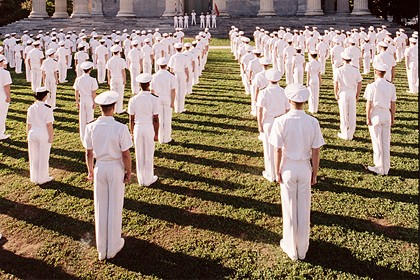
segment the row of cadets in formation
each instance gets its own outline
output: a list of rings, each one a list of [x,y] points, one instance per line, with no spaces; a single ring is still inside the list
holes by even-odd
[[[284,91],[278,84],[281,79],[282,73],[274,64],[268,53],[249,46],[249,38],[245,37],[238,39],[235,33],[231,38],[232,51],[240,64],[242,80],[247,93],[251,92],[253,114],[257,116],[259,134],[258,138],[263,142],[264,158],[264,166],[263,177],[271,182],[278,181],[281,185],[281,191],[283,218],[283,238],[280,243],[282,250],[293,260],[304,259],[309,246],[310,204],[310,186],[317,182],[316,176],[319,166],[319,149],[324,143],[318,121],[301,112],[303,104],[307,101],[311,112],[316,111],[314,99],[318,98],[321,72],[321,63],[317,61],[318,52],[308,49],[311,59],[307,64],[306,69],[308,75],[305,87],[301,81],[290,81]],[[395,58],[387,52],[388,44],[379,42],[379,52],[373,62],[375,80],[366,87],[364,97],[366,101],[366,120],[372,141],[374,166],[368,166],[368,170],[379,175],[388,175],[390,168],[390,152],[391,126],[395,123],[396,107],[396,91],[393,83],[392,64],[387,64],[385,57]],[[337,136],[346,140],[352,140],[356,125],[356,106],[362,87],[362,77],[357,66],[353,65],[355,57],[350,47],[339,53],[344,64],[336,67],[333,74],[334,84],[334,94],[339,106],[340,118],[340,131]],[[410,38],[411,47],[407,48],[406,53],[414,50],[417,38]],[[318,91],[314,92],[314,86],[318,86]],[[408,64],[412,66],[410,59]]]
[[[5,65],[10,61],[9,66],[14,67],[17,73],[21,73],[22,59],[25,63],[26,79],[30,83],[33,91],[42,85],[46,86],[49,92],[47,103],[56,109],[56,98],[57,84],[67,82],[67,71],[71,68],[73,52],[73,46],[77,45],[74,55],[74,66],[78,78],[84,73],[80,66],[85,61],[91,59],[93,63],[93,69],[97,69],[97,79],[100,84],[107,82],[113,89],[122,94],[125,87],[125,73],[111,69],[119,64],[130,71],[131,81],[131,90],[134,95],[138,92],[138,86],[134,78],[142,72],[152,74],[153,63],[155,72],[160,68],[156,61],[162,57],[169,58],[176,53],[174,43],[182,43],[185,36],[181,28],[177,28],[175,33],[165,33],[161,35],[157,27],[154,33],[150,30],[146,31],[134,30],[129,35],[126,29],[122,32],[113,30],[111,36],[103,35],[101,39],[93,29],[89,40],[83,28],[75,39],[75,43],[65,35],[63,40],[57,41],[62,30],[58,34],[54,31],[46,33],[45,37],[41,32],[37,37],[39,39],[34,42],[29,34],[25,39],[26,30],[20,41],[14,32],[10,37],[7,33],[4,48],[0,47],[0,51],[12,58],[21,58],[12,60],[6,58]],[[188,63],[188,71],[191,78],[186,85],[187,93],[191,93],[193,85],[197,84],[207,58],[208,46],[211,35],[208,29],[198,34],[194,42],[185,44],[185,54],[191,59]],[[175,112],[183,112],[183,98],[178,98],[179,102]],[[114,57],[112,49],[118,49],[118,57],[124,56],[126,64],[122,63],[121,59]],[[118,113],[123,112],[122,103],[119,101]],[[50,33],[53,37],[46,40]],[[22,51],[23,45],[27,45]],[[17,42],[15,46],[12,41]],[[182,86],[179,92],[183,91]],[[122,40],[123,36],[127,39]]]
[[[362,87],[362,77],[357,64],[360,58],[351,39],[350,46],[335,54],[333,50],[332,56],[337,55],[340,59],[340,64],[337,64],[333,71],[334,93],[339,106],[340,118],[340,131],[337,136],[345,140],[352,140],[356,127],[356,106]],[[232,51],[240,64],[242,82],[243,82],[246,94],[251,94],[251,114],[261,120],[261,106],[258,106],[259,93],[270,84],[266,74],[271,64],[280,74],[280,80],[282,75],[281,71],[275,66],[274,61],[267,55],[263,56],[264,51],[256,49],[249,45],[250,39],[238,32],[239,37],[232,31]],[[321,85],[322,65],[317,59],[318,52],[309,50],[310,59],[305,66],[296,67],[297,58],[301,64],[304,60],[298,49],[298,54],[293,55],[293,80],[289,81],[286,74],[286,84],[303,83],[303,68],[307,73],[306,86],[309,90],[308,109],[310,113],[318,113],[319,91]],[[379,52],[375,57],[373,63],[377,68],[375,72],[375,77],[383,79],[392,85],[395,74],[395,58],[388,50],[389,45],[384,41],[378,42]],[[406,68],[418,75],[417,56],[418,58],[417,39],[412,36],[409,40],[410,44],[405,50]],[[386,160],[379,166],[388,166],[387,168],[380,167],[381,173],[387,175],[389,168],[389,156],[389,146],[381,149],[377,148],[379,140],[374,144],[374,158],[377,158],[378,150]],[[266,167],[264,175],[268,180],[273,181],[273,174],[269,175],[272,169],[269,168],[266,160]],[[395,116],[395,109],[389,106],[385,109],[391,111],[393,120]],[[287,53],[289,49],[295,49],[290,43],[283,53]],[[379,69],[385,68],[383,77],[379,77]],[[263,125],[259,122],[259,130],[263,131]],[[415,81],[414,87],[418,87],[418,80]],[[260,140],[264,140],[264,135],[259,135]],[[375,159],[375,167],[380,165]]]
[[[203,13],[199,16],[200,20],[200,28],[217,28],[217,15],[214,11],[213,13],[208,12],[205,14]],[[189,28],[189,17],[187,13],[185,13],[184,17],[182,14],[174,16],[174,28]],[[193,10],[191,14],[191,25],[196,25],[196,14],[194,10]]]

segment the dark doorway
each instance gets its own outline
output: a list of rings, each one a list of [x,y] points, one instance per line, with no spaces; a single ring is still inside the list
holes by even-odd
[[[213,1],[211,0],[184,0],[185,5],[183,6],[185,7],[184,11],[189,14],[191,14],[192,10],[196,10],[195,11],[197,14],[197,18],[203,12],[205,15],[209,10],[213,9]]]

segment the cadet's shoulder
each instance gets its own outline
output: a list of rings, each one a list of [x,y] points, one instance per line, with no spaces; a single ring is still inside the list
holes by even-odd
[[[44,104],[44,106],[46,106],[48,108],[52,108],[51,105],[47,104]]]
[[[157,98],[159,97],[155,94],[153,93],[152,93],[151,92],[152,97]]]

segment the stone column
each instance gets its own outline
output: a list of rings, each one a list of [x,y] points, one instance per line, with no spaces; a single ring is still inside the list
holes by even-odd
[[[103,17],[102,4],[102,0],[92,0],[92,6],[91,15],[94,16],[99,17]]]
[[[55,0],[55,11],[52,17],[53,18],[68,18],[69,16],[67,12],[67,0]]]
[[[305,14],[307,16],[311,16],[324,15],[324,14],[321,8],[321,0],[307,0],[307,6]]]
[[[337,0],[337,14],[342,15],[348,15],[350,12],[350,5],[349,0]]]
[[[163,17],[174,17],[176,15],[175,8],[175,1],[178,1],[176,0],[165,0],[165,10],[162,16]]]
[[[226,6],[226,0],[212,0],[214,1],[214,5],[217,5],[217,7],[219,11],[219,16],[222,17],[227,17],[230,15],[227,13]]]
[[[258,16],[275,16],[277,15],[274,10],[274,7],[273,0],[260,0],[260,9],[257,15]]]
[[[324,12],[327,13],[333,13],[335,12],[334,1],[335,0],[325,0],[324,5]]]
[[[73,14],[72,12],[71,18],[89,17],[91,16],[89,12],[88,1],[89,0],[73,0]]]
[[[32,10],[29,16],[29,18],[44,18],[48,17],[48,15],[46,11],[46,0],[32,0]]]
[[[117,15],[117,17],[135,17],[133,4],[133,0],[120,0],[120,9]]]
[[[354,0],[354,6],[353,10],[351,14],[354,15],[369,15],[371,14],[368,8],[368,0]]]

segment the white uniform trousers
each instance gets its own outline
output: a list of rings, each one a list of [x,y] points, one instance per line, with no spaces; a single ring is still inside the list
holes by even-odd
[[[32,127],[28,134],[28,151],[29,155],[30,175],[30,181],[36,184],[41,184],[46,182],[50,180],[49,173],[49,161],[51,145],[48,141],[49,137],[47,127]]]
[[[303,84],[304,72],[304,71],[303,67],[295,67],[293,71],[293,79],[294,83],[298,83]]]
[[[196,17],[195,16],[191,18],[191,25],[196,25],[197,24],[196,21]]]
[[[152,72],[152,62],[151,60],[147,60],[143,59],[143,73],[151,74]]]
[[[318,76],[316,76],[310,78],[308,86],[308,91],[309,89],[310,95],[308,101],[308,111],[311,113],[317,113],[318,109],[319,101],[319,92],[320,90],[319,85],[319,81]]]
[[[245,94],[249,95],[251,92],[251,85],[249,84],[247,75],[245,74],[246,73],[242,74],[242,80],[245,90]]]
[[[192,69],[189,69],[189,81],[187,83],[187,92],[185,93],[190,94],[192,93],[193,83],[193,74]]]
[[[77,63],[76,72],[77,77],[78,77],[82,76],[84,72],[83,71],[80,66],[80,62],[78,65]]]
[[[59,82],[64,84],[67,78],[67,68],[68,68],[65,60],[63,61],[59,60],[58,62]]]
[[[129,70],[130,74],[130,81],[132,94],[135,95],[139,92],[140,88],[139,84],[136,80],[136,78],[139,74],[140,76],[140,69],[138,68],[133,68]]]
[[[321,64],[321,74],[323,75],[325,74],[326,58],[325,56],[321,56],[320,55],[319,60]]]
[[[120,78],[111,78],[110,83],[110,89],[111,91],[115,91],[119,93],[118,99],[116,103],[115,110],[117,114],[119,114],[123,112],[123,105],[124,93],[124,89],[123,78],[122,77]]]
[[[372,125],[368,126],[371,138],[373,150],[373,159],[375,164],[374,168],[376,172],[383,175],[387,175],[390,168],[390,152],[391,130],[391,115],[389,109],[385,109],[373,108],[371,118]]]
[[[93,65],[94,63],[93,69],[97,69],[97,65],[96,60],[97,62],[96,53],[92,53],[92,57]],[[127,55],[125,52],[125,57],[127,57]]]
[[[106,62],[103,60],[99,60],[97,64],[97,69],[98,83],[102,84],[103,83],[105,82],[106,74],[106,67],[105,69]]]
[[[29,69],[29,65],[27,60],[25,60],[25,67],[26,81],[30,83],[31,81],[32,73],[31,75],[31,70]]]
[[[212,28],[217,28],[217,23],[215,19],[213,19],[212,22]]]
[[[55,77],[51,77],[47,75],[45,79],[45,83],[44,85],[47,89],[49,91],[48,98],[46,102],[48,104],[54,109],[56,106],[56,98],[57,86],[56,82]]]
[[[363,74],[366,75],[370,73],[370,67],[371,57],[368,55],[363,57]]]
[[[283,58],[279,58],[277,59],[278,63],[277,61],[278,68],[276,68],[280,71],[281,75],[282,78],[285,72],[285,67],[284,60]]]
[[[265,171],[263,172],[263,176],[268,180],[271,182],[274,182],[276,178],[275,173],[274,152],[274,147],[270,144],[268,140],[270,135],[272,126],[274,122],[274,118],[270,117],[272,118],[266,116],[264,120],[263,128],[264,132],[263,146],[264,154],[264,159]]]
[[[11,50],[9,52],[9,59],[10,57],[9,64],[10,68],[15,68],[15,57],[14,52],[15,51]]]
[[[290,62],[289,64],[288,61],[285,65],[286,82],[286,84],[290,84],[293,83],[293,64]]]
[[[256,86],[251,84],[250,86],[251,100],[251,115],[255,116],[257,115],[256,100],[256,92],[257,88]]]
[[[340,116],[340,126],[341,134],[348,140],[352,140],[356,127],[356,93],[351,91],[344,92],[339,92],[339,101],[338,101]]]
[[[204,20],[200,20],[200,28],[205,28],[205,21]]]
[[[279,185],[281,186],[282,218],[283,222],[283,238],[280,243],[283,250],[292,260],[300,259],[304,259],[308,250],[309,244],[310,224],[311,190],[311,175],[312,171],[309,160],[301,160],[297,161],[283,158],[281,173],[283,184]]]
[[[170,100],[164,100],[160,97],[158,100],[159,112],[159,126],[158,137],[159,143],[167,143],[171,141],[172,140],[171,136],[172,132],[172,109],[170,106]]]
[[[180,73],[175,73],[175,77],[177,78],[177,82],[176,93],[174,103],[175,106],[174,111],[177,113],[181,113],[186,110],[185,109],[185,96],[187,91],[187,87],[186,76],[184,72],[178,72]]]
[[[154,172],[153,167],[155,146],[154,139],[155,134],[153,125],[151,122],[147,124],[135,124],[134,129],[135,157],[136,155],[136,172],[139,185],[144,185],[148,186],[153,182]]]
[[[93,107],[94,103],[92,96],[80,96],[79,111],[79,132],[82,143],[84,140],[85,130],[87,123],[91,122],[94,118],[94,111]]]
[[[412,93],[418,93],[418,64],[417,62],[413,62],[409,64],[410,69],[408,70],[407,68],[407,75],[409,87],[409,91]]]
[[[71,53],[67,56],[68,58],[68,69],[71,69],[72,65],[72,62],[73,58],[71,54]],[[74,50],[73,52],[75,52]]]
[[[94,170],[94,198],[95,220],[96,244],[100,259],[111,258],[115,256],[120,251],[124,245],[124,240],[121,236],[123,203],[124,197],[124,167],[121,160],[116,160],[114,161],[97,161]]]
[[[32,67],[31,72],[31,90],[35,92],[37,88],[41,87],[42,79],[42,72],[39,66],[35,67]]]
[[[0,98],[3,100],[0,100],[0,138],[5,135],[6,126],[5,125],[8,109],[10,105],[10,103],[5,102],[6,96],[4,95],[6,94],[0,96]]]
[[[397,48],[396,51],[396,62],[401,62],[403,60],[404,56],[404,52],[403,48]]]
[[[17,74],[21,74],[22,72],[22,59],[19,55],[19,57],[15,56],[15,73]]]

